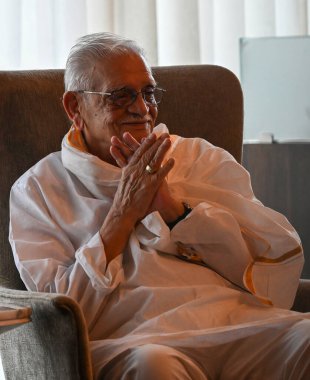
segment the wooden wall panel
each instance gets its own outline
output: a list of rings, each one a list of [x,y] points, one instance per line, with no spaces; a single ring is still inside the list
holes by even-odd
[[[284,143],[278,144],[244,144],[243,149],[243,165],[251,174],[253,190],[257,198],[262,201],[265,205],[274,209],[284,214],[296,229],[301,238],[305,254],[306,260],[302,275],[303,278],[310,278],[310,143]]]

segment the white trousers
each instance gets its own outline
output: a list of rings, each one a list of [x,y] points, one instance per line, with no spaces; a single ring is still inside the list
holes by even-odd
[[[198,380],[206,380],[207,378],[200,368],[188,357],[177,350],[170,347],[153,344],[146,344],[146,345],[135,347],[120,355],[116,358],[106,367],[99,379],[140,380],[175,380],[180,379],[189,380],[193,379]]]
[[[116,357],[102,369],[98,378],[110,380],[183,380],[270,380],[310,380],[310,320],[302,320],[292,325],[288,328],[274,328],[231,342],[203,348],[170,347],[151,343],[131,348]]]

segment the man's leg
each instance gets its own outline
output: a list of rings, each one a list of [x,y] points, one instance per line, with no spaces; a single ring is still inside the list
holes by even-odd
[[[172,348],[165,346],[153,344],[146,344],[128,350],[117,357],[114,360],[102,369],[99,379],[118,380],[203,380],[207,380],[207,376],[202,371],[191,359],[182,353]]]
[[[219,379],[232,380],[236,379],[241,380],[305,380],[310,379],[310,320],[304,320],[293,323],[289,326],[285,327],[278,327],[268,328],[264,331],[257,334],[240,340],[234,343],[226,353],[226,359],[220,374]]]

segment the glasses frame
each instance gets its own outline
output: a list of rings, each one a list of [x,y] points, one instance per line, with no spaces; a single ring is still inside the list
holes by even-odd
[[[111,100],[111,103],[116,106],[124,108],[128,107],[133,104],[136,100],[139,94],[141,94],[143,99],[145,103],[151,106],[157,106],[161,102],[163,95],[163,93],[167,91],[166,90],[162,88],[158,87],[154,87],[154,89],[161,91],[161,98],[159,101],[155,101],[155,103],[150,102],[146,100],[145,96],[146,96],[145,90],[144,90],[137,92],[136,91],[126,87],[125,87],[109,92],[92,91],[88,90],[82,90],[74,91],[78,93],[101,95],[102,97],[106,96],[108,98],[112,96],[116,93],[122,90],[127,90],[129,91],[127,92],[131,94],[131,100],[128,104],[122,105],[116,103],[115,101]]]

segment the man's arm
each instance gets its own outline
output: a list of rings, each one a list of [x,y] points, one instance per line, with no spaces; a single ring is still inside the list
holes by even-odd
[[[97,223],[90,219],[87,209],[80,205],[71,213],[62,199],[48,187],[42,185],[35,176],[18,181],[11,190],[10,205],[10,240],[16,265],[28,290],[55,293],[65,294],[75,299],[81,306],[88,324],[90,325],[97,311],[102,305],[106,298],[118,285],[123,278],[123,272],[121,262],[121,256],[107,266],[105,248],[99,235]],[[72,198],[70,192],[66,191],[65,197]],[[72,216],[78,217],[73,224]],[[55,217],[59,214],[62,221]],[[54,177],[53,186],[57,186]],[[79,198],[74,201],[79,203]],[[88,231],[84,228],[88,225]]]
[[[287,308],[291,307],[296,291],[303,263],[303,254],[299,236],[285,217],[277,212],[266,207],[256,199],[253,193],[248,172],[234,160],[232,156],[227,152],[198,139],[190,140],[181,138],[173,153],[179,172],[169,175],[169,186],[173,189],[175,194],[182,194],[194,208],[190,215],[183,221],[179,222],[171,232],[171,239],[195,250],[209,266],[226,278],[248,290],[262,299],[270,300],[274,305]],[[191,162],[181,161],[182,157],[191,156]],[[184,166],[182,170],[179,165]]]
[[[203,260],[205,264],[233,283],[249,291],[263,300],[277,306],[289,308],[294,299],[303,263],[303,254],[299,236],[284,216],[262,205],[255,197],[252,191],[249,175],[244,168],[237,163],[229,153],[200,139],[185,139],[174,136],[170,154],[176,163],[168,178],[168,185],[171,192],[176,198],[189,203],[193,209],[186,218],[175,225],[170,234],[154,220],[144,223],[151,233],[149,243],[141,236],[145,245],[151,244],[153,248],[172,254],[188,252]]]

